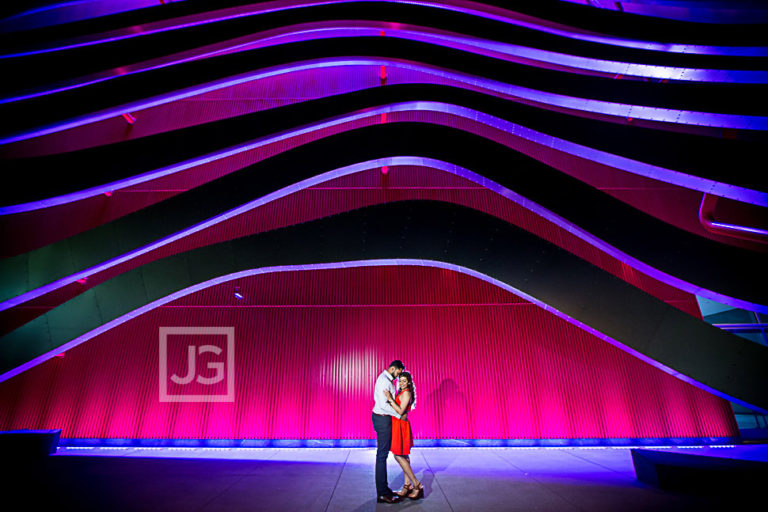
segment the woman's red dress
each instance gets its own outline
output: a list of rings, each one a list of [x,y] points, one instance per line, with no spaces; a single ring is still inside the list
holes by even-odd
[[[393,454],[402,456],[409,455],[410,449],[413,445],[412,433],[410,424],[408,420],[401,420],[393,416],[392,419],[392,433],[391,450]],[[400,394],[395,399],[397,404],[400,405]]]

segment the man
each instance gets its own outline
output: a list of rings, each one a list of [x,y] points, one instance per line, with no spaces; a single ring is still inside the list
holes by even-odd
[[[388,368],[379,375],[376,381],[374,393],[374,404],[372,418],[377,437],[377,448],[375,472],[375,477],[378,502],[396,503],[402,500],[389,488],[387,474],[387,459],[391,447],[392,431],[392,416],[405,420],[407,413],[401,417],[388,402],[385,392],[388,389],[393,396],[397,393],[394,383],[405,368],[404,364],[399,360],[394,360]]]

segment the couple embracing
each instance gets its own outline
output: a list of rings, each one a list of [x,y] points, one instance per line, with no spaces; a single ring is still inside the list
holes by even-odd
[[[415,402],[415,389],[411,374],[404,371],[405,367],[401,361],[395,360],[377,378],[374,392],[373,425],[377,435],[377,447],[375,476],[378,502],[396,503],[406,498],[415,499],[424,498],[424,489],[422,484],[415,476],[410,465],[409,453],[413,443],[410,424],[407,418],[408,412]],[[387,474],[387,458],[391,450],[404,472],[404,487],[396,493],[389,488]]]

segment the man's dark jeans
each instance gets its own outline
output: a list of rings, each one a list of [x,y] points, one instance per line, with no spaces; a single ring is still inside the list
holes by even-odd
[[[381,496],[393,493],[388,485],[387,470],[387,458],[391,447],[392,431],[392,418],[388,415],[383,416],[372,413],[373,426],[377,436],[377,447],[375,475],[377,495]]]

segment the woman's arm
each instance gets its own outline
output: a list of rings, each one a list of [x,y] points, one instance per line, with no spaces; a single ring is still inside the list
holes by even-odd
[[[403,415],[407,408],[409,404],[410,398],[410,391],[403,391],[401,395],[401,401],[402,405],[398,405],[390,393],[387,393],[387,397],[390,404],[395,410],[398,414]]]

